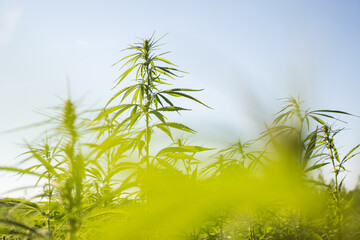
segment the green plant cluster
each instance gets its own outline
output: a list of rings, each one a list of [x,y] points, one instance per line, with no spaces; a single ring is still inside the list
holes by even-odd
[[[36,187],[41,187],[42,191],[31,199],[4,198],[0,200],[0,234],[6,239],[194,239],[360,239],[360,187],[350,192],[345,189],[342,176],[348,161],[358,155],[359,144],[346,153],[342,156],[335,145],[336,135],[341,131],[328,122],[341,121],[337,116],[352,114],[334,110],[303,110],[299,100],[288,98],[272,123],[266,126],[266,130],[253,140],[245,142],[241,140],[219,150],[191,144],[184,138],[179,136],[195,134],[195,130],[181,123],[170,121],[171,112],[177,113],[190,110],[176,105],[176,99],[186,99],[210,108],[193,96],[198,90],[186,88],[173,88],[171,82],[183,73],[177,66],[163,57],[168,53],[159,53],[159,41],[151,37],[128,47],[131,53],[119,61],[122,72],[115,84],[116,93],[101,110],[80,113],[72,100],[68,99],[50,115],[46,124],[40,125],[48,130],[38,144],[26,144],[28,150],[23,155],[23,167],[0,167],[2,171],[31,176],[36,179]],[[331,167],[333,181],[327,184],[317,172],[321,169]],[[155,138],[162,134],[169,142],[163,146]]]

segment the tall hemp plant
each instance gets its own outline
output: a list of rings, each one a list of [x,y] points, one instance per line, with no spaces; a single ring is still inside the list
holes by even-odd
[[[85,173],[87,161],[86,157],[81,151],[81,145],[80,138],[84,131],[74,104],[71,99],[65,100],[63,106],[58,109],[59,113],[53,116],[49,115],[49,120],[44,122],[48,124],[52,123],[54,126],[51,130],[51,138],[46,137],[45,143],[39,146],[34,146],[27,144],[28,151],[24,153],[25,159],[23,159],[32,165],[24,169],[20,167],[0,167],[0,170],[15,172],[24,175],[30,175],[38,177],[36,185],[43,185],[43,192],[33,198],[40,198],[39,204],[32,203],[30,204],[26,201],[20,201],[15,207],[26,206],[28,210],[37,213],[36,218],[39,223],[38,229],[22,223],[25,218],[16,222],[2,219],[0,221],[7,221],[11,235],[12,229],[15,225],[19,235],[25,235],[31,238],[52,239],[66,238],[72,240],[79,239],[79,233],[85,213],[85,204],[84,200],[88,194],[84,192],[85,178]],[[9,204],[14,204],[14,200],[6,202]],[[55,140],[55,145],[50,143]]]
[[[352,158],[360,153],[356,151],[360,145],[355,146],[341,159],[337,150],[334,144],[334,136],[339,133],[342,129],[333,130],[325,121],[330,120],[344,122],[333,115],[342,115],[355,116],[347,112],[336,110],[311,110],[309,109],[303,110],[301,106],[302,102],[292,97],[285,99],[285,105],[277,114],[277,116],[272,125],[263,136],[269,136],[269,144],[283,155],[284,159],[290,160],[290,169],[297,173],[299,177],[303,178],[308,182],[315,183],[316,185],[325,186],[329,191],[334,202],[335,208],[334,228],[331,231],[335,232],[336,238],[341,239],[343,213],[341,207],[341,188],[345,177],[339,182],[339,173],[345,170],[344,164]],[[333,172],[334,186],[328,185],[321,182],[312,180],[308,175],[312,171],[319,169],[327,165],[331,165]],[[310,130],[312,128],[316,129]]]
[[[261,136],[263,137],[267,136],[268,138],[267,146],[271,146],[282,155],[292,160],[291,165],[292,163],[293,170],[299,171],[300,176],[304,176],[308,173],[316,169],[318,169],[328,164],[325,160],[325,155],[322,153],[321,148],[322,144],[320,135],[322,127],[327,119],[342,121],[332,115],[336,114],[352,115],[346,112],[335,110],[318,110],[302,109],[302,102],[298,99],[291,97],[284,100],[285,106],[276,114],[277,116],[270,127],[267,127],[267,131]]]
[[[330,126],[323,122],[323,124],[320,135],[320,143],[322,143],[323,149],[327,149],[326,150],[327,163],[330,164],[333,171],[333,185],[331,184],[327,186],[330,193],[333,199],[334,203],[334,214],[335,218],[334,225],[335,235],[337,239],[343,239],[344,231],[344,214],[344,210],[345,206],[344,201],[342,194],[343,183],[345,179],[345,175],[340,181],[339,173],[346,171],[345,164],[347,162],[351,159],[360,154],[358,150],[360,147],[360,143],[351,149],[346,153],[344,157],[340,155],[335,144],[335,136],[340,133],[342,129],[334,129]]]
[[[132,52],[113,65],[122,63],[123,72],[117,79],[114,88],[116,88],[125,80],[132,76],[135,83],[120,90],[111,98],[96,120],[107,119],[112,129],[112,134],[106,138],[102,145],[102,152],[119,145],[122,146],[127,145],[132,152],[137,151],[140,158],[139,165],[145,165],[145,173],[137,177],[143,179],[139,182],[142,193],[142,198],[146,204],[147,212],[149,201],[149,178],[150,170],[158,165],[168,168],[174,167],[168,160],[170,155],[174,158],[182,159],[186,158],[190,159],[194,159],[193,155],[198,152],[208,150],[207,148],[196,146],[169,146],[159,151],[156,155],[152,156],[150,146],[153,133],[156,128],[166,134],[170,139],[174,141],[172,129],[190,133],[196,132],[182,123],[168,121],[165,112],[177,112],[189,110],[175,105],[171,98],[184,98],[209,107],[188,93],[202,90],[183,88],[165,88],[171,84],[168,80],[173,80],[178,77],[178,74],[185,73],[178,69],[176,65],[162,57],[170,52],[157,53],[160,46],[159,41],[163,38],[157,39],[152,36],[130,46],[126,49]],[[127,179],[123,183],[127,183],[131,180]],[[130,115],[125,115],[127,111]]]

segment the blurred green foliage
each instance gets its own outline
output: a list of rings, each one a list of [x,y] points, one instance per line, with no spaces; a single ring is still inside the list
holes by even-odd
[[[36,186],[42,186],[42,192],[31,199],[17,199],[5,198],[0,200],[0,232],[4,239],[219,239],[360,239],[360,188],[350,191],[346,190],[340,177],[350,159],[357,156],[359,144],[342,157],[335,146],[335,137],[342,129],[334,129],[328,121],[338,121],[337,116],[352,114],[333,110],[303,110],[300,101],[293,98],[284,99],[285,105],[277,114],[273,122],[255,139],[247,142],[240,140],[210,155],[211,148],[190,144],[183,138],[179,138],[179,133],[195,134],[195,130],[181,123],[168,121],[168,113],[190,110],[176,105],[176,98],[184,98],[209,107],[190,94],[202,91],[186,88],[172,88],[170,82],[183,73],[172,63],[163,57],[167,52],[158,54],[160,43],[152,37],[129,46],[130,54],[119,61],[122,65],[122,73],[117,80],[114,88],[118,89],[124,81],[133,77],[133,83],[120,88],[102,109],[93,116],[93,111],[79,113],[74,100],[68,99],[58,108],[43,127],[47,129],[44,139],[40,139],[41,144],[27,144],[28,151],[23,154],[27,167],[0,167],[2,171],[37,177]],[[334,180],[329,184],[313,173],[327,165],[331,166]],[[160,146],[152,137],[159,132],[168,137],[168,145]],[[201,152],[209,152],[207,161],[198,159]]]

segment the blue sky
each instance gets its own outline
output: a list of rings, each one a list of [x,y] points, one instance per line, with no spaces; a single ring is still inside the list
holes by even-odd
[[[229,143],[239,138],[254,138],[263,125],[280,107],[279,98],[301,95],[308,105],[315,109],[338,109],[360,115],[360,13],[360,1],[354,1],[119,1],[19,1],[1,0],[0,5],[0,105],[2,113],[0,120],[1,132],[42,119],[32,111],[60,104],[59,98],[66,98],[66,80],[70,79],[72,97],[76,99],[83,97],[82,104],[88,106],[98,106],[106,102],[114,92],[110,90],[119,71],[111,65],[127,53],[121,52],[129,43],[137,41],[136,37],[148,37],[155,31],[157,37],[169,33],[164,39],[163,49],[173,51],[167,57],[189,73],[175,83],[178,87],[205,88],[197,96],[215,109],[209,110],[197,105],[189,105],[195,110],[182,116],[182,121],[199,131],[196,139],[206,145]],[[0,164],[14,163],[14,157],[22,151],[15,143],[23,143],[23,138],[31,140],[36,137],[36,130],[0,135]],[[339,140],[343,151],[360,142],[360,118],[347,118],[348,123]],[[360,165],[354,161],[349,166],[347,184],[353,187],[360,172]],[[0,187],[10,184],[14,178],[7,178]]]

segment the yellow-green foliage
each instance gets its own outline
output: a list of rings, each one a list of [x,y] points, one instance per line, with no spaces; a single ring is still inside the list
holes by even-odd
[[[178,74],[185,73],[163,57],[164,53],[158,53],[159,43],[153,37],[129,46],[130,54],[119,61],[123,65],[121,74],[115,84],[116,93],[95,116],[79,114],[76,105],[71,99],[67,99],[57,114],[48,121],[51,125],[43,125],[47,132],[41,145],[27,144],[28,151],[23,154],[28,167],[0,167],[4,171],[35,176],[38,180],[36,184],[43,186],[43,192],[30,200],[16,199],[1,199],[0,204],[0,231],[4,239],[147,239],[346,239],[360,239],[360,229],[358,224],[360,213],[359,188],[347,193],[340,177],[346,166],[346,162],[358,155],[359,144],[343,155],[338,152],[333,140],[340,131],[332,128],[328,121],[336,121],[335,115],[352,115],[345,112],[333,110],[303,110],[300,101],[293,98],[285,99],[285,105],[277,114],[273,122],[266,126],[266,130],[253,140],[247,142],[240,140],[221,149],[215,149],[188,143],[185,139],[177,138],[177,133],[195,134],[195,130],[181,123],[171,121],[166,113],[190,110],[176,105],[176,98],[184,98],[207,107],[209,107],[190,94],[201,90],[171,87],[169,80],[175,80]],[[327,165],[332,166],[334,181],[329,184],[313,173]],[[153,137],[157,132],[167,136],[168,144],[160,147]],[[135,78],[135,84],[127,86],[126,79]],[[208,156],[206,160],[200,160],[199,153]]]

